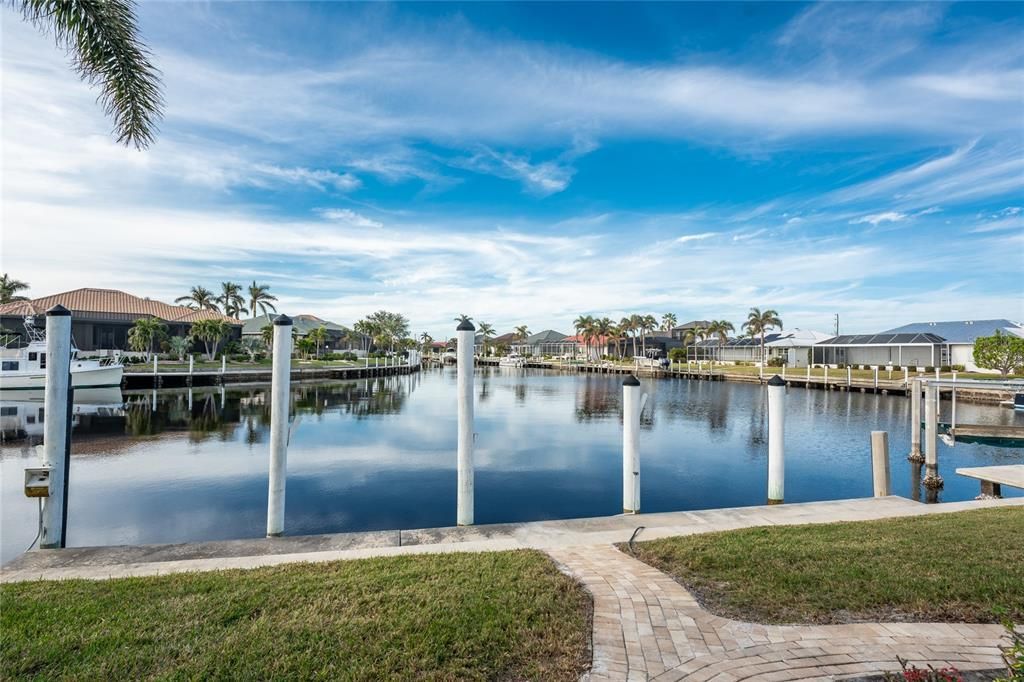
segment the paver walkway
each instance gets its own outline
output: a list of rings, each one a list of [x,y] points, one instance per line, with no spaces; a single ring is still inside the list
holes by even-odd
[[[686,589],[662,572],[607,545],[547,550],[549,554],[594,595],[593,665],[589,680],[689,680],[695,682],[735,682],[739,680],[826,680],[898,669],[897,655],[923,666],[926,662],[938,667],[952,665],[961,670],[1001,668],[998,645],[1003,632],[999,625],[932,624],[872,624],[789,626],[750,624],[716,616],[703,609]]]

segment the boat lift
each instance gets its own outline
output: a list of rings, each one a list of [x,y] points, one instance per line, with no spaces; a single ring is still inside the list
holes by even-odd
[[[951,393],[951,414],[947,432],[954,440],[958,435],[964,437],[1020,441],[1024,445],[1024,427],[1016,426],[984,425],[965,425],[957,426],[957,388],[985,389],[1010,392],[1015,397],[1010,401],[1010,406],[1016,409],[1024,409],[1024,380],[961,380],[954,379],[926,379],[926,383],[937,387],[938,392],[948,388]]]

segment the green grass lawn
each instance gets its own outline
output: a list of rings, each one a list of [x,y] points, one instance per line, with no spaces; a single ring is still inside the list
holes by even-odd
[[[707,608],[723,616],[764,623],[832,623],[887,620],[906,621],[1000,622],[999,608],[1018,622],[1024,622],[1024,507],[1009,507],[890,520],[818,525],[763,527],[634,543],[637,557],[669,574],[692,591]]]
[[[0,679],[134,679],[158,677],[179,679],[514,680],[523,679],[576,680],[589,664],[590,599],[576,583],[559,572],[546,556],[533,550],[495,553],[425,555],[128,579],[20,583],[0,586]]]

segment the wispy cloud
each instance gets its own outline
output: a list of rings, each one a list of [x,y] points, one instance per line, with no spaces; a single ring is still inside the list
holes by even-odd
[[[908,218],[907,214],[894,211],[887,211],[879,213],[867,215],[848,221],[852,224],[869,224],[876,226],[882,223],[891,223],[904,221]]]

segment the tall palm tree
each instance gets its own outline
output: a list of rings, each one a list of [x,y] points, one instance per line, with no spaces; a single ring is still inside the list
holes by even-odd
[[[641,324],[644,334],[644,354],[646,358],[646,336],[656,330],[658,324],[656,318],[652,315],[649,314],[641,317]]]
[[[7,273],[3,273],[0,277],[0,303],[28,300],[27,296],[18,295],[18,291],[23,291],[29,289],[29,284],[26,282],[10,278]]]
[[[718,338],[718,357],[720,362],[725,343],[727,342],[729,333],[735,331],[734,325],[726,320],[713,320],[706,329],[709,336],[714,336]]]
[[[530,332],[527,325],[521,325],[514,328],[514,338],[521,343],[520,345],[524,344],[527,339],[530,335]]]
[[[222,307],[226,315],[239,319],[241,311],[245,310],[245,300],[241,294],[242,289],[241,285],[228,281],[221,283],[222,289],[222,294],[215,299]]]
[[[487,347],[488,339],[494,335],[494,329],[492,325],[484,322],[480,322],[477,327],[478,332],[482,335],[483,357],[487,357]]]
[[[603,317],[596,321],[594,327],[594,333],[600,348],[598,355],[599,359],[605,355],[607,351],[607,340],[614,334],[616,329],[615,325],[611,319],[607,317]]]
[[[594,324],[594,318],[589,315],[579,315],[573,323],[576,334],[583,343],[585,349],[584,353],[585,361],[590,360],[590,355],[589,340]]]
[[[178,297],[175,302],[184,304],[188,307],[201,310],[219,310],[213,292],[200,285],[191,288],[190,293],[185,296]]]
[[[419,335],[419,339],[421,343],[421,348],[424,353],[426,353],[433,343],[433,339],[431,335],[427,332],[423,332]]]
[[[249,311],[255,318],[258,314],[257,309],[265,315],[268,311],[276,312],[276,308],[272,302],[278,300],[277,297],[269,293],[269,285],[263,284],[258,284],[254,279],[248,288],[249,306]]]
[[[453,320],[461,324],[465,322],[471,322],[473,318],[465,314],[460,314]]]
[[[45,33],[52,33],[58,46],[72,54],[74,67],[82,79],[100,89],[99,99],[107,115],[113,117],[116,141],[140,149],[148,147],[155,139],[158,120],[162,117],[163,103],[159,72],[149,61],[150,53],[139,39],[134,1],[128,0],[11,0],[11,4],[20,10],[24,18]]]
[[[671,313],[667,313],[662,315],[661,322],[661,330],[669,332],[678,324],[677,319],[675,314]]]
[[[765,335],[768,330],[775,328],[782,329],[783,327],[782,322],[777,311],[770,309],[762,311],[759,308],[755,307],[749,311],[747,321],[742,326],[751,337],[760,337],[760,361],[763,365],[765,361]]]

